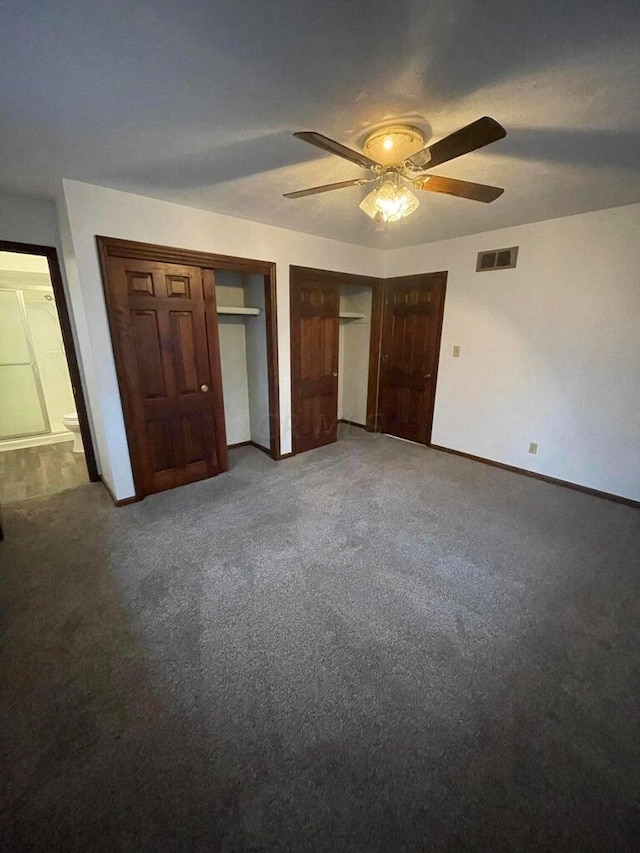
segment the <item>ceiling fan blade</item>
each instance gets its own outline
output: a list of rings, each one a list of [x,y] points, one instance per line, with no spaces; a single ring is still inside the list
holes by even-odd
[[[316,146],[328,152],[336,155],[348,160],[353,163],[371,169],[378,169],[381,165],[365,155],[323,135],[312,131],[305,131],[292,134],[297,138]]]
[[[407,162],[411,167],[422,169],[431,168],[492,143],[506,136],[506,131],[497,121],[490,117],[485,116],[431,145],[409,158]]]
[[[503,188],[496,187],[435,175],[426,175],[414,180],[413,184],[418,189],[439,193],[443,193],[486,203],[494,202],[504,192]]]
[[[369,183],[376,178],[370,180],[366,179],[358,179],[350,180],[324,185],[314,187],[284,194],[284,197],[293,199],[343,188],[362,185],[368,183]]]

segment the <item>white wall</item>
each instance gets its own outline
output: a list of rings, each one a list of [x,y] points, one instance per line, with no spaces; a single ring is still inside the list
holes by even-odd
[[[385,276],[449,270],[433,434],[433,443],[640,501],[640,205],[631,205],[388,252],[385,257]],[[520,245],[517,269],[475,273],[477,251]],[[529,441],[539,444],[537,455],[528,454]],[[452,358],[453,345],[461,346],[461,358]]]
[[[283,454],[291,449],[289,298],[289,265],[301,265],[377,276],[382,268],[383,256],[379,251],[316,237],[70,180],[64,180],[62,196],[59,200],[59,214],[72,308],[77,326],[95,429],[96,447],[104,478],[118,499],[133,496],[134,490],[94,236],[103,235],[273,262],[277,263],[277,298],[279,377],[281,409],[281,445]]]
[[[290,450],[289,264],[357,273],[391,276],[439,270],[449,270],[441,362],[437,389],[433,439],[434,443],[638,500],[640,496],[640,396],[637,389],[640,370],[637,325],[640,314],[639,249],[640,204],[384,253],[65,179],[60,221],[70,220],[65,252],[70,294],[86,376],[103,476],[119,499],[134,492],[95,244],[96,234],[276,262],[282,451]],[[476,251],[519,244],[518,269],[475,274]],[[537,457],[526,453],[530,440],[540,444]],[[453,344],[461,346],[461,359],[451,359]]]

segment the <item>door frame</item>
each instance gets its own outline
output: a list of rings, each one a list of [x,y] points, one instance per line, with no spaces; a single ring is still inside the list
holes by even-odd
[[[433,272],[413,274],[404,276],[396,276],[384,280],[384,303],[383,312],[388,306],[388,286],[393,287],[394,283],[411,285],[412,282],[418,283],[422,280],[437,277],[441,278],[442,295],[439,312],[436,319],[435,348],[434,364],[432,373],[433,381],[433,391],[429,408],[428,416],[426,442],[423,446],[432,447],[431,441],[436,397],[442,333],[445,305],[448,271],[437,271]],[[381,339],[382,337],[382,321],[381,323]]]
[[[47,261],[64,348],[84,450],[84,456],[89,482],[97,482],[101,480],[98,468],[89,422],[88,412],[71,322],[71,317],[64,287],[56,248],[43,245],[0,240],[0,251],[45,257]]]
[[[133,428],[133,412],[124,378],[125,374],[123,360],[118,341],[116,309],[107,286],[109,258],[116,257],[196,266],[208,270],[231,270],[242,273],[263,275],[265,286],[265,307],[270,433],[270,456],[276,460],[281,459],[277,332],[276,293],[276,265],[272,262],[230,256],[96,235],[96,240],[114,357],[127,438],[130,451],[136,444]],[[136,467],[132,462],[132,468],[137,499],[141,499],[144,494],[144,490],[136,475]]]
[[[295,398],[295,389],[300,380],[299,373],[299,361],[300,353],[298,336],[293,330],[294,312],[299,288],[310,280],[338,287],[344,285],[370,288],[372,292],[371,331],[370,335],[366,424],[364,428],[369,432],[376,432],[378,416],[377,410],[380,363],[380,344],[382,324],[383,292],[385,280],[378,277],[339,272],[315,268],[290,265],[290,323],[292,424],[295,424],[296,414],[293,410]],[[297,454],[295,426],[292,430],[292,456]]]

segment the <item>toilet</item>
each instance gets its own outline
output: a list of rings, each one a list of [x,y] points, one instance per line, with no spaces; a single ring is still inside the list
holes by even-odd
[[[78,417],[76,412],[63,415],[62,422],[65,428],[72,432],[74,440],[72,452],[77,453],[82,453],[84,452]]]

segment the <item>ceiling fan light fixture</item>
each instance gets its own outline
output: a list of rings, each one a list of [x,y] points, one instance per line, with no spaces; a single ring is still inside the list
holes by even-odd
[[[416,190],[445,194],[484,203],[494,202],[505,191],[501,188],[437,175],[418,174],[425,170],[457,158],[504,138],[507,132],[496,120],[488,116],[483,116],[425,148],[423,135],[419,130],[408,125],[383,125],[369,132],[361,152],[314,131],[297,131],[294,136],[325,151],[369,170],[369,176],[317,186],[283,194],[288,198],[298,198],[373,182],[379,187],[366,196],[360,204],[362,210],[382,226],[410,215],[419,205],[419,201],[402,182],[411,183]]]
[[[362,201],[359,206],[369,217],[377,221],[390,222],[397,221],[408,216],[416,210],[419,205],[419,201],[409,189],[390,180],[385,180],[381,186],[368,194]]]

